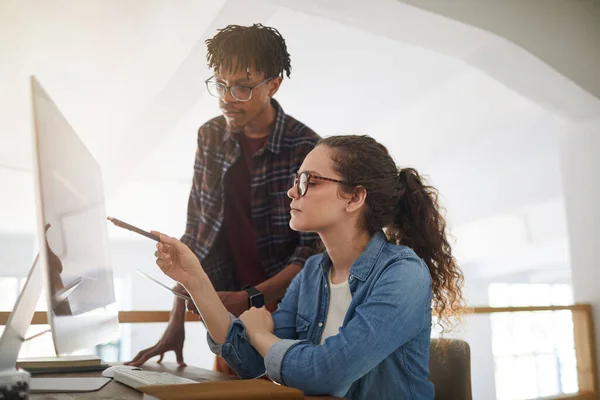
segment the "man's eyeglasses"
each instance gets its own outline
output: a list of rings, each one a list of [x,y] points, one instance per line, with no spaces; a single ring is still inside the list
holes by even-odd
[[[303,172],[293,176],[292,186],[296,186],[296,188],[300,196],[305,196],[308,190],[310,181],[313,179],[337,183],[348,184],[347,182],[340,180],[318,176],[312,174],[308,172]]]
[[[232,98],[233,98],[237,101],[244,102],[251,100],[252,96],[252,90],[272,80],[272,78],[268,78],[257,84],[252,86],[238,85],[231,86],[227,86],[220,82],[216,81],[214,76],[205,81],[208,92],[212,96],[223,100],[228,90]]]

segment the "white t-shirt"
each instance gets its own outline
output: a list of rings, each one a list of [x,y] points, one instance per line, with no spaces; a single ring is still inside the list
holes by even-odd
[[[331,269],[328,279],[329,279],[330,292],[329,305],[325,326],[320,343],[323,344],[326,338],[339,334],[339,329],[342,325],[351,301],[352,297],[349,286],[348,280],[338,284],[333,284],[331,281]]]

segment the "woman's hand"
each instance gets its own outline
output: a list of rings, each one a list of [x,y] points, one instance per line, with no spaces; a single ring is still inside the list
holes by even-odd
[[[279,338],[274,335],[274,324],[271,313],[264,307],[258,308],[253,307],[242,314],[239,318],[242,321],[246,328],[246,335],[250,344],[254,347],[261,356],[265,357],[272,346],[280,340]]]
[[[274,322],[271,314],[264,306],[260,308],[253,307],[243,313],[239,318],[245,325],[247,334],[251,341],[253,337],[259,336],[263,334],[273,334],[274,330]]]
[[[160,233],[152,230],[152,233],[160,237],[160,241],[157,245],[157,250],[155,253],[157,264],[166,275],[186,287],[203,278],[205,274],[199,261],[195,254],[184,244],[175,238]]]

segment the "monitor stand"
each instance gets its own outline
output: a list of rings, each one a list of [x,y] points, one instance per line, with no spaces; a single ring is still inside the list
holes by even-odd
[[[38,253],[31,268],[24,286],[20,293],[0,339],[0,371],[16,370],[15,366],[22,343],[26,340],[25,337],[27,330],[31,323],[40,294],[44,286],[42,280],[42,274]]]
[[[27,384],[27,390],[31,389],[37,392],[58,392],[91,391],[99,390],[111,379],[98,377],[90,378],[79,378],[75,377],[63,378],[30,378],[30,374],[23,370],[16,368],[17,359],[22,343],[29,339],[25,337],[27,330],[31,323],[40,294],[44,286],[44,282],[38,254],[33,263],[24,286],[20,293],[0,339],[0,393],[5,388],[21,387]]]

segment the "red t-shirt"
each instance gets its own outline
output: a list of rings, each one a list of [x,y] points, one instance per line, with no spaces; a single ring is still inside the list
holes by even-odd
[[[226,230],[226,239],[231,259],[235,268],[240,287],[248,286],[255,286],[266,280],[267,276],[260,259],[255,242],[255,235],[251,212],[250,172],[252,168],[252,157],[266,142],[268,137],[253,139],[239,133],[238,138],[242,154],[234,165],[227,171],[225,189],[224,226]]]

